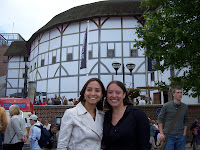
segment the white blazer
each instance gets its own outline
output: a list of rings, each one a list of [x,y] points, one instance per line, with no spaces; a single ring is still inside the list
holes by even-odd
[[[101,148],[101,141],[103,134],[103,126],[104,114],[103,112],[96,109],[96,114],[95,121],[89,113],[82,104],[80,101],[74,108],[66,110],[63,117],[62,118],[61,127],[59,133],[57,149],[60,150],[100,150]]]

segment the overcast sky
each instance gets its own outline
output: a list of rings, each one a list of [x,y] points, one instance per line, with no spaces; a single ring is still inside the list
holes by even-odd
[[[100,1],[102,0],[48,0],[2,0],[0,4],[0,33],[19,33],[25,40],[29,40],[29,39],[34,33],[48,22],[55,16],[60,13],[69,9],[73,7],[85,4]]]

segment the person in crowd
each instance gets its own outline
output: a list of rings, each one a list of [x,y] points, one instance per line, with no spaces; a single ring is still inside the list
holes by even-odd
[[[173,97],[174,97],[173,101],[168,102],[164,104],[158,117],[158,124],[160,132],[159,140],[163,141],[168,140],[166,141],[165,150],[185,150],[186,136],[187,132],[188,120],[188,107],[187,105],[183,103],[184,107],[172,130],[168,136],[167,139],[165,139],[165,135],[166,135],[171,125],[175,118],[177,113],[180,108],[182,101],[181,103],[182,95],[182,88],[180,87],[175,87],[172,91]],[[165,122],[164,131],[163,128],[163,124],[164,120]]]
[[[65,96],[63,94],[62,98],[63,102],[63,105],[68,105],[68,102]]]
[[[149,118],[150,128],[150,143],[152,148],[156,148],[155,139],[154,138],[156,130],[154,126],[154,121]]]
[[[193,131],[194,129],[200,126],[198,119],[195,119],[195,120],[190,127],[190,129],[192,132],[193,137],[191,143],[191,148],[193,145],[193,143],[196,137],[195,133]]]
[[[4,144],[3,149],[5,150],[9,150],[13,149],[18,150],[22,150],[22,148],[24,144],[27,140],[26,132],[25,123],[21,116],[20,115],[20,110],[18,105],[11,105],[9,108],[9,112],[11,117],[7,125],[7,127],[4,136]]]
[[[69,99],[68,105],[74,105],[73,99],[71,99],[73,98]]]
[[[139,105],[139,100],[137,98],[134,104],[136,105]]]
[[[149,120],[148,119],[145,113],[131,104],[128,98],[126,88],[122,82],[118,81],[112,81],[108,84],[107,89],[107,96],[105,102],[105,109],[109,109],[105,114],[103,128],[103,141],[105,148],[105,150],[147,150],[151,149],[151,146],[149,142],[150,136]]]
[[[51,125],[49,130],[48,130],[51,136],[49,144],[43,149],[46,150],[51,150],[53,148],[54,142],[54,138],[56,134],[57,128],[55,125]]]
[[[80,101],[75,107],[66,110],[62,119],[61,124],[60,132],[59,133],[57,149],[60,150],[70,149],[71,150],[100,150],[101,146],[101,141],[103,133],[103,122],[104,114],[102,110],[103,110],[103,102],[105,94],[106,94],[105,89],[102,82],[97,78],[90,78],[85,84],[82,89],[80,93]]]
[[[44,127],[48,130],[50,130],[51,124],[49,124],[48,120],[45,120],[44,123]]]
[[[58,125],[57,127],[56,138],[57,142],[58,140],[60,129],[60,125]]]
[[[42,105],[42,103],[40,99],[39,100],[38,105]]]
[[[30,122],[30,117],[32,114],[33,113],[29,113],[27,118],[25,118],[25,125],[27,132],[28,135],[29,133],[31,125]]]
[[[52,97],[50,100],[48,97],[48,105],[52,105]]]
[[[158,124],[157,120],[152,120],[153,125],[155,130],[154,141],[155,139],[155,145],[157,145],[158,134],[160,133],[159,130]]]
[[[42,123],[42,118],[37,118],[37,121],[41,123],[40,124],[44,125]]]
[[[55,105],[60,105],[62,101],[57,95],[56,93],[54,97],[52,100],[52,104]]]
[[[30,134],[28,139],[30,143],[30,146],[31,150],[42,150],[39,145],[38,143],[38,139],[40,139],[41,135],[41,129],[35,126],[35,125],[40,126],[41,124],[38,120],[37,122],[38,118],[36,115],[31,115],[30,117],[30,121],[31,125],[32,125]]]
[[[79,101],[78,99],[74,98],[74,105],[77,105]]]
[[[7,117],[5,109],[2,107],[0,107],[0,119],[1,117],[0,124],[0,150],[2,150],[3,135],[4,131],[5,132],[7,125]]]
[[[139,105],[146,105],[147,104],[145,100],[145,97],[141,97],[141,100],[139,101]]]

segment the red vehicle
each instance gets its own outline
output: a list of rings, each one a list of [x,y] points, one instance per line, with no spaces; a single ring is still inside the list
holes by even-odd
[[[22,117],[25,118],[27,117],[29,113],[33,113],[33,106],[30,99],[28,98],[0,98],[0,106],[5,108],[5,109],[7,113],[7,115],[9,115],[8,111],[10,106],[14,104],[19,106],[19,107],[22,112]]]

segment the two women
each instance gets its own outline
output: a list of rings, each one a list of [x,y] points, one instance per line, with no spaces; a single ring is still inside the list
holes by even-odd
[[[105,150],[146,150],[150,149],[149,138],[149,123],[147,118],[145,114],[140,110],[132,106],[129,101],[124,84],[118,81],[112,81],[107,87],[107,98],[105,102],[105,106],[109,109],[106,113],[104,119],[104,114],[101,110],[103,109],[103,100],[106,93],[103,85],[101,81],[97,78],[93,78],[88,80],[81,91],[80,101],[77,106],[71,109],[66,110],[64,115],[62,119],[60,132],[57,149],[84,150],[101,150],[101,145],[102,137],[103,135],[103,142],[105,146]]]

